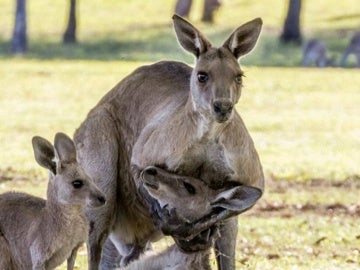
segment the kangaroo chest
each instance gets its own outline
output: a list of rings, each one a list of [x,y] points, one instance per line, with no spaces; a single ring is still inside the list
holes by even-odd
[[[69,257],[74,248],[78,246],[82,243],[86,242],[89,229],[86,218],[82,215],[81,215],[68,219],[64,220],[64,223],[60,229],[59,233],[53,233],[54,238],[52,243],[53,247],[51,249],[55,252],[49,259],[46,263],[46,268],[52,269],[61,264],[65,260]]]
[[[167,170],[176,174],[194,177],[202,180],[214,188],[222,187],[222,183],[233,175],[233,171],[229,154],[219,138],[222,131],[222,126],[207,129],[203,131],[196,125],[190,128],[185,128],[180,125],[174,126],[170,120],[166,121],[162,121],[160,125],[150,125],[145,129],[136,143],[133,150],[132,163],[141,168],[151,165],[163,167]]]
[[[225,149],[220,143],[213,139],[203,139],[193,144],[179,153],[174,152],[168,157],[168,161],[166,165],[170,171],[173,171],[181,175],[186,175],[201,179],[213,188],[218,188],[222,187],[224,181],[232,175],[233,171],[230,166],[227,157]]]

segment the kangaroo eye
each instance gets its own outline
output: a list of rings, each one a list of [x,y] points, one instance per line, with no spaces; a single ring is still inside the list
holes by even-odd
[[[82,180],[74,180],[72,183],[73,187],[76,189],[80,189],[84,184]]]
[[[208,79],[208,74],[204,72],[199,72],[197,75],[198,81],[201,83],[205,83]]]
[[[237,75],[236,77],[235,75],[235,80],[237,84],[241,84],[242,82],[242,75]]]
[[[195,190],[194,186],[191,185],[191,184],[184,182],[184,184],[183,182],[184,186],[189,193],[192,194],[196,194],[196,190]]]

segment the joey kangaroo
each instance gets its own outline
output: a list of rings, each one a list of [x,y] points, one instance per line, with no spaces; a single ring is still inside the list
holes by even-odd
[[[329,59],[327,55],[328,53],[328,49],[326,45],[322,42],[316,39],[311,39],[304,45],[303,52],[303,56],[302,65],[305,66],[310,66],[314,63],[317,67],[321,67],[321,68],[334,65],[334,59],[330,58]]]
[[[220,223],[221,236],[215,243],[219,268],[223,270],[235,269],[235,249],[237,230],[237,219],[228,217],[236,215],[237,211],[229,209],[204,217],[191,226],[171,223],[161,215],[157,215],[139,190],[142,181],[140,175],[142,170],[149,166],[161,167],[172,173],[175,178],[179,175],[188,176],[202,180],[214,189],[220,189],[228,182],[234,182],[264,190],[264,178],[261,164],[252,140],[240,116],[234,108],[239,100],[242,88],[243,74],[238,62],[238,58],[250,52],[255,45],[261,30],[262,21],[258,18],[244,24],[234,31],[220,48],[213,47],[206,37],[190,23],[175,14],[173,20],[176,34],[179,42],[183,48],[195,56],[195,68],[179,62],[165,61],[141,67],[125,78],[108,93],[101,100],[90,112],[76,132],[74,136],[81,164],[107,197],[107,205],[100,209],[92,209],[87,212],[88,217],[94,228],[89,234],[88,249],[90,269],[98,269],[100,262],[103,269],[111,268],[114,264],[109,255],[115,248],[121,255],[120,265],[124,266],[138,257],[145,248],[149,241],[154,241],[162,237],[161,230],[175,237],[179,246],[194,238],[204,230],[204,223],[209,228],[221,220],[228,218]]]
[[[161,208],[169,212],[175,211],[178,217],[185,221],[190,223],[194,222],[204,215],[211,214],[213,211],[221,209],[231,209],[240,212],[244,211],[251,207],[262,194],[261,190],[248,186],[235,186],[231,188],[214,190],[210,188],[203,182],[195,178],[180,176],[175,176],[159,168],[149,166],[140,174],[143,181],[142,185],[152,198],[154,198]],[[202,251],[190,253],[183,252],[177,245],[173,245],[157,255],[149,255],[146,253],[139,259],[129,264],[124,270],[138,270],[142,269],[153,270],[175,269],[180,270],[211,270],[209,260],[210,250],[206,249]],[[207,230],[203,232],[208,237],[212,234],[216,234],[216,230]]]
[[[344,67],[348,58],[351,54],[354,54],[356,58],[357,63],[357,67],[360,67],[360,32],[356,32],[358,33],[355,33],[346,49],[345,50],[343,55],[340,61],[340,66]]]
[[[87,240],[89,228],[84,209],[86,205],[93,207],[104,206],[105,198],[102,192],[95,186],[82,168],[77,164],[75,146],[72,140],[66,135],[58,132],[55,137],[54,146],[45,139],[37,136],[32,139],[33,147],[36,161],[42,166],[50,170],[50,175],[46,200],[23,193],[11,192],[0,194],[0,269],[26,270],[31,269],[53,269],[67,259],[67,269],[73,269],[78,248]]]

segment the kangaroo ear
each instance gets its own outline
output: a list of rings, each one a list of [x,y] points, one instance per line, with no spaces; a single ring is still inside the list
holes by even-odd
[[[67,164],[73,163],[76,162],[76,149],[74,143],[70,137],[63,133],[57,133],[55,136],[54,142],[55,152],[58,159],[57,169],[58,168],[60,168]]]
[[[53,174],[56,174],[56,164],[54,160],[55,159],[55,155],[54,148],[50,142],[43,138],[38,136],[34,136],[32,139],[32,144],[34,152],[35,159],[39,165],[50,170]]]
[[[174,26],[178,41],[184,49],[193,54],[198,58],[200,54],[206,52],[211,46],[210,42],[208,41],[202,33],[191,24],[179,16],[177,15],[173,15],[173,20]]]
[[[263,192],[259,189],[254,187],[246,186],[238,186],[231,189],[223,191],[211,202],[211,206],[214,208],[218,207],[234,211],[240,213],[245,211],[252,207],[261,196]]]
[[[244,24],[238,28],[234,31],[223,45],[223,47],[228,48],[233,54],[237,58],[250,52],[254,47],[258,39],[262,26],[262,22],[261,18],[257,18]]]

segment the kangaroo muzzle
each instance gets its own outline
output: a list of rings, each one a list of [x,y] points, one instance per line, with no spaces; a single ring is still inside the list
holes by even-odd
[[[230,118],[233,108],[233,104],[231,101],[227,100],[218,100],[213,102],[213,109],[216,121],[220,123],[222,123],[226,121]]]

